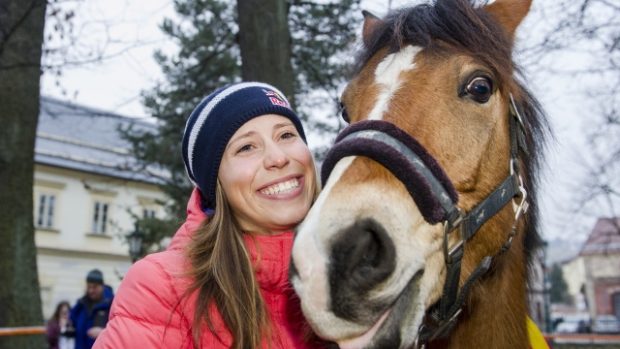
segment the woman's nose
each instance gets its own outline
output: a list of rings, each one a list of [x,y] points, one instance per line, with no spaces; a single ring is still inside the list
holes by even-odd
[[[265,161],[265,168],[281,168],[285,166],[290,162],[288,156],[284,150],[280,148],[279,144],[271,144],[266,148]]]

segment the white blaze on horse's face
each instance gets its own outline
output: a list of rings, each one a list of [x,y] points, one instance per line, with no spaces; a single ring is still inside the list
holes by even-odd
[[[293,249],[293,264],[298,274],[292,277],[292,283],[300,297],[305,314],[319,335],[327,339],[338,340],[342,348],[363,347],[374,335],[391,310],[391,305],[398,305],[398,297],[406,291],[414,302],[405,306],[418,308],[413,317],[398,320],[413,327],[403,340],[410,343],[414,338],[429,298],[436,295],[443,265],[440,242],[441,226],[427,223],[402,184],[358,181],[352,186],[346,179],[353,174],[349,170],[355,162],[357,169],[364,166],[364,162],[369,160],[353,156],[344,158],[338,162],[323,190],[299,229]],[[389,54],[375,67],[374,84],[378,91],[376,99],[366,119],[382,119],[394,95],[402,84],[402,74],[415,69],[415,58],[421,49],[417,47],[409,46],[396,53]],[[357,270],[356,262],[340,261],[338,255],[355,255],[359,259],[367,258],[366,249],[378,259],[386,259],[392,264],[375,266],[379,273],[385,272],[384,279],[366,292],[359,293],[359,288],[364,286],[364,281],[355,279],[371,278],[375,270]],[[363,234],[366,245],[354,247],[348,252],[347,241],[352,246]],[[368,312],[346,303],[359,301],[369,305]],[[388,309],[377,313],[373,308]]]
[[[401,85],[402,80],[400,78],[401,73],[415,68],[414,60],[417,53],[420,52],[421,48],[412,46],[407,46],[398,52],[387,55],[378,65],[375,71],[375,84],[380,88],[380,92],[373,108],[368,117],[369,120],[378,120],[382,119],[384,114],[388,109],[390,100]]]

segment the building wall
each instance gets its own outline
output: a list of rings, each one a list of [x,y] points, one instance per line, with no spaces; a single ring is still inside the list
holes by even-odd
[[[594,290],[597,314],[602,315],[602,314],[609,315],[615,315],[615,311],[613,301],[613,295],[619,293],[620,293],[620,276],[615,278],[599,279],[595,281]]]
[[[587,263],[591,264],[590,272],[591,272],[590,276],[596,279],[603,278],[616,277],[620,276],[620,254],[616,253],[614,254],[610,253],[608,254],[604,254],[587,256]]]
[[[580,256],[578,256],[562,264],[562,273],[567,285],[569,294],[572,298],[577,311],[586,311],[586,301],[581,291],[582,287],[586,284],[586,276],[584,258]]]
[[[38,254],[38,268],[44,316],[48,318],[53,311],[57,302],[65,299],[72,303],[84,293],[86,272],[94,268],[102,269],[106,282],[116,290],[122,276],[131,264],[124,236],[132,232],[134,228],[131,213],[142,217],[144,209],[154,210],[156,216],[164,216],[163,208],[156,202],[165,200],[164,194],[154,185],[36,164],[35,169],[34,205],[35,226],[40,212],[40,194],[55,195],[52,227],[37,227],[35,237]],[[95,201],[103,202],[108,205],[106,228],[106,233],[94,233],[93,227]]]
[[[586,293],[588,303],[590,307],[590,313],[592,317],[602,314],[613,314],[611,297],[614,292],[620,291],[620,254],[616,253],[611,254],[590,255],[584,256],[587,274]]]

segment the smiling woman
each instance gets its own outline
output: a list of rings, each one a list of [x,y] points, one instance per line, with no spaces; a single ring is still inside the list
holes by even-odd
[[[196,188],[188,204],[188,219],[177,232],[168,250],[148,256],[133,266],[122,283],[112,309],[108,326],[98,339],[95,348],[161,347],[166,348],[315,348],[323,345],[313,337],[302,315],[299,303],[287,279],[293,236],[292,229],[305,217],[317,193],[317,183],[313,158],[305,142],[305,134],[299,119],[281,92],[266,83],[245,82],[221,88],[203,99],[188,118],[182,142],[183,156],[187,173]]]

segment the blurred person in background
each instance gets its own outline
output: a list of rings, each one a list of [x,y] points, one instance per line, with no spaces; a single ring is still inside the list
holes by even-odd
[[[86,279],[86,292],[84,296],[79,299],[71,310],[70,317],[72,323],[75,329],[75,349],[90,349],[101,332],[108,322],[109,313],[113,298],[112,288],[104,284],[103,274],[99,269],[94,269],[88,272]]]
[[[49,349],[74,349],[75,345],[74,335],[75,337],[75,331],[69,318],[69,315],[71,307],[68,301],[60,301],[57,305],[52,317],[48,321],[46,325],[46,337]]]

